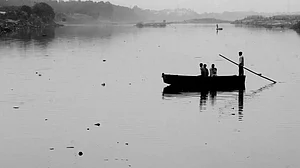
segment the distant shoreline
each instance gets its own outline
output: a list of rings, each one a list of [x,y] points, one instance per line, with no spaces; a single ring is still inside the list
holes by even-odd
[[[250,16],[240,20],[233,21],[232,24],[239,25],[245,25],[255,27],[261,27],[271,29],[287,29],[300,30],[300,15],[277,15],[275,16],[268,17],[260,16]]]

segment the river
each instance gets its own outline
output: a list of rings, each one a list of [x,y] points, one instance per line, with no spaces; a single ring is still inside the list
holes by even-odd
[[[299,105],[300,81],[300,35],[291,29],[270,30],[261,28],[238,27],[228,24],[221,24],[223,31],[215,32],[215,25],[207,24],[187,24],[185,25],[169,25],[165,28],[137,28],[130,25],[99,26],[85,25],[68,25],[64,27],[33,32],[21,32],[10,37],[1,37],[0,42],[0,163],[0,167],[9,167],[38,168],[42,167],[57,168],[135,167],[140,168],[180,168],[184,167],[193,168],[199,167],[214,168],[224,167],[237,168],[285,168],[300,167],[300,109]],[[221,54],[237,62],[239,50],[244,52],[245,66],[252,70],[277,81],[276,85],[245,70],[247,89],[243,92],[224,92],[190,93],[178,95],[170,94],[163,94],[164,84],[161,77],[162,73],[199,75],[199,63],[203,62],[210,66],[213,62],[218,69],[218,75],[233,75],[238,73],[238,67],[217,55]]]

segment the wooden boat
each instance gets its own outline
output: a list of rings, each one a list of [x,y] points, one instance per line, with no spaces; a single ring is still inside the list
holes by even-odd
[[[198,76],[178,75],[166,74],[162,73],[162,76],[164,83],[171,85],[173,89],[174,89],[181,92],[198,91],[208,90],[225,91],[240,90],[244,90],[245,88],[245,82],[246,76],[239,76],[235,75],[229,76],[222,76],[208,77]]]

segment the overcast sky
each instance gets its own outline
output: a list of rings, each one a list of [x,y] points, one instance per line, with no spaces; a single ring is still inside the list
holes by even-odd
[[[291,12],[300,11],[300,0],[108,0],[114,4],[123,6],[132,7],[136,5],[142,8],[147,9],[161,10],[162,9],[186,8],[192,9],[198,13],[209,12],[213,12],[236,11],[245,11],[268,12]]]

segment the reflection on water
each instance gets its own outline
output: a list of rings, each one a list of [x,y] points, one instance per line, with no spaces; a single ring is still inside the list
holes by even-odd
[[[217,101],[218,101],[218,96],[220,101],[229,102],[227,101],[234,100],[238,100],[237,105],[238,103],[238,107],[239,121],[242,121],[243,116],[244,102],[244,94],[245,90],[227,91],[229,92],[219,91],[209,91],[189,92],[182,92],[171,86],[168,86],[163,89],[163,97],[173,97],[177,98],[194,97],[198,97],[200,98],[199,107],[200,112],[208,111],[207,110],[207,106],[208,108],[207,102],[209,98],[209,100],[211,107],[215,106]],[[227,106],[225,103],[225,107],[227,108]],[[237,94],[234,93],[239,93]]]
[[[205,110],[206,110],[206,104],[208,97],[208,91],[204,91],[200,92],[200,111]]]
[[[0,42],[0,47],[2,47],[10,44],[11,40],[12,41],[18,45],[17,47],[20,48],[26,48],[31,45],[36,45],[42,48],[46,48],[53,40],[55,37],[55,28],[47,28],[43,29],[23,29],[8,35],[3,38],[1,38]]]
[[[239,121],[242,121],[243,115],[244,101],[244,92],[246,91],[242,90],[239,90],[238,93],[238,117]]]

